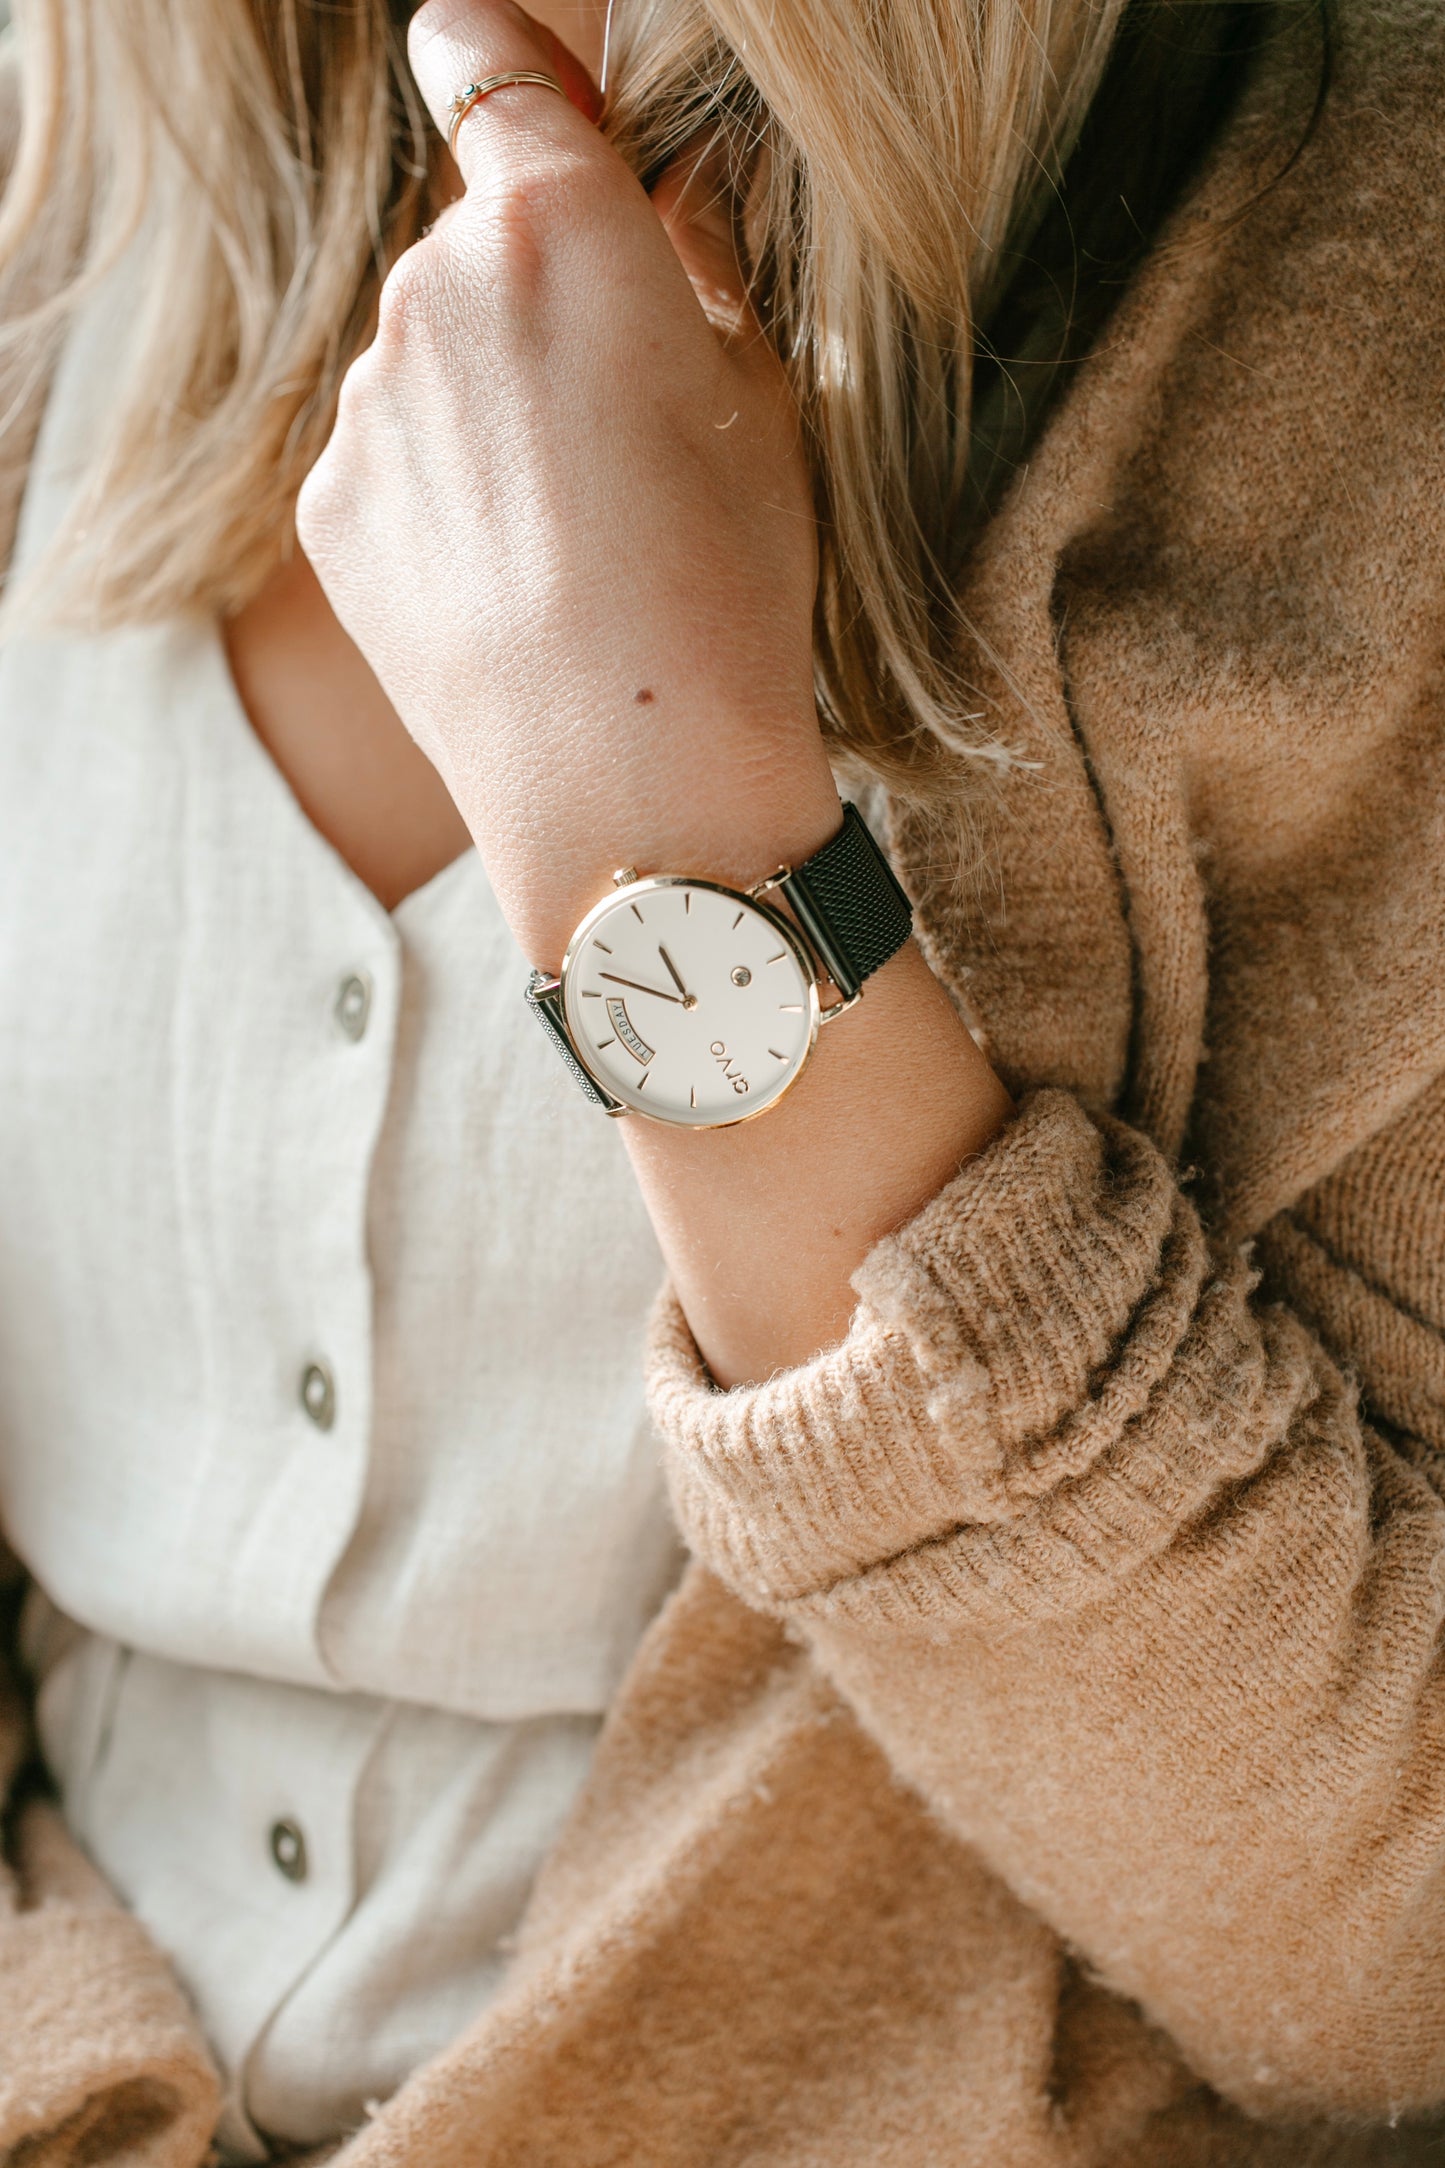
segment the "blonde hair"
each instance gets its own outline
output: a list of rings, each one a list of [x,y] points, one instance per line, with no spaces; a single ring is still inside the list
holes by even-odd
[[[200,608],[228,613],[253,595],[289,544],[295,492],[328,433],[341,374],[367,332],[379,278],[426,218],[428,160],[436,152],[405,68],[403,0],[22,0],[22,133],[0,217],[0,389],[12,414],[85,296],[144,228],[137,334],[101,445],[45,581],[47,614],[98,626]],[[955,677],[953,597],[963,519],[975,329],[1000,290],[1009,237],[1028,231],[1078,137],[1126,0],[617,0],[608,130],[645,178],[703,124],[722,130],[740,182],[759,310],[793,377],[815,461],[822,557],[816,648],[820,706],[835,743],[896,785],[918,787],[968,755],[998,756]]]

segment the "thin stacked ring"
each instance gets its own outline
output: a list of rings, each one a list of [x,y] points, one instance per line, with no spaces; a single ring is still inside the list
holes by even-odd
[[[462,123],[477,104],[497,90],[514,85],[533,85],[546,88],[565,98],[566,93],[560,81],[546,73],[530,70],[516,70],[498,73],[467,85],[452,98],[447,109],[451,117],[447,147],[454,157],[458,132]]]

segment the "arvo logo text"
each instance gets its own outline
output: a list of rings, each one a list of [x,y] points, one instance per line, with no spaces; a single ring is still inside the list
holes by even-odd
[[[724,1042],[718,1040],[711,1043],[710,1052],[723,1070],[725,1076],[736,1094],[744,1095],[749,1092],[750,1086],[748,1081],[732,1062]]]

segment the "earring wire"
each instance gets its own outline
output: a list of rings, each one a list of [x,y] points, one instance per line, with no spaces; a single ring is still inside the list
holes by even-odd
[[[611,32],[614,0],[607,0],[607,4],[604,27],[604,40],[599,87],[601,94],[605,97],[608,86]]]

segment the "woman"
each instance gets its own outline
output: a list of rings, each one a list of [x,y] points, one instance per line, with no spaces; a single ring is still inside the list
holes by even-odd
[[[408,79],[377,11],[36,9],[5,232],[14,467],[45,410],[16,545],[0,700],[6,1230],[0,1262],[4,1522],[32,1582],[20,1634],[59,1807],[16,1793],[0,2141],[24,2160],[196,2162],[314,2144],[363,2163],[1389,2162],[1431,2158],[1445,2086],[1441,1935],[1442,1156],[1438,22],[1428,6],[1345,10],[1325,101],[1316,14],[926,4],[622,9],[529,17],[491,0],[431,0],[411,24]],[[646,1368],[689,1566],[680,1585],[633,1395],[654,1238],[669,1268]],[[861,793],[914,903],[909,909],[834,778]]]

